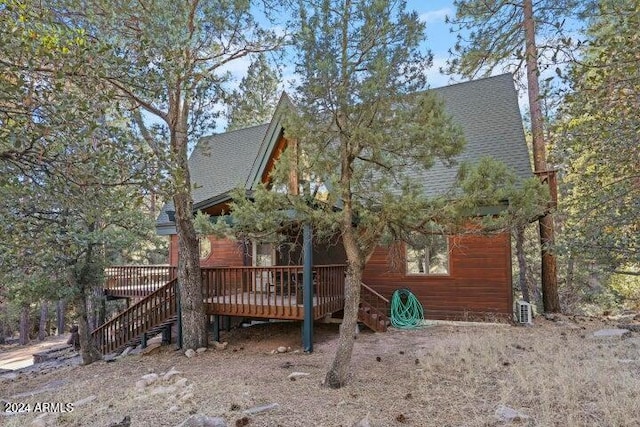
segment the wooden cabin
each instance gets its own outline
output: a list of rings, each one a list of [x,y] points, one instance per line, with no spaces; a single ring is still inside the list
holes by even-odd
[[[497,317],[511,319],[513,309],[510,235],[506,233],[486,234],[477,232],[460,235],[434,235],[418,248],[403,244],[390,247],[378,247],[366,266],[363,278],[363,321],[386,330],[386,307],[375,302],[388,300],[396,289],[407,288],[415,294],[424,307],[425,317],[437,319],[493,319]],[[269,243],[223,239],[209,236],[201,240],[201,259],[206,304],[211,315],[269,318],[302,319],[305,307],[298,298],[302,294],[299,284],[302,272],[302,243],[284,249]],[[189,159],[193,189],[194,210],[217,216],[227,212],[232,190],[242,187],[248,191],[265,181],[286,144],[281,118],[289,100],[284,94],[270,123],[201,138]],[[498,76],[432,89],[443,99],[446,110],[463,129],[467,144],[458,160],[472,162],[488,156],[503,162],[522,180],[533,176],[512,74]],[[331,244],[313,242],[313,299],[306,302],[312,305],[315,320],[341,310],[343,302],[345,252],[337,237]],[[425,183],[424,193],[431,196],[446,194],[453,187],[458,170],[437,162],[432,169],[416,172],[414,179]],[[172,203],[167,203],[157,219],[157,232],[170,238],[169,260],[165,279],[172,280],[177,262],[177,239]],[[123,285],[126,276],[133,275],[120,269],[112,270],[110,290],[105,291],[113,297],[126,296]],[[111,332],[102,332],[101,343],[118,332],[112,328]],[[375,319],[364,319],[364,312],[376,312]],[[300,237],[293,232],[292,241]]]

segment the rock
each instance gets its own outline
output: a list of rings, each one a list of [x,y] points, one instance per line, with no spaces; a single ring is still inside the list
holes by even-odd
[[[180,401],[185,402],[191,400],[194,396],[194,394],[192,393],[185,393],[180,397]]]
[[[292,372],[292,373],[288,375],[288,379],[297,379],[301,377],[309,376],[310,375],[309,373],[301,372]]]
[[[126,415],[123,419],[123,420],[117,423],[113,423],[108,426],[110,427],[130,427],[131,423],[131,419],[129,415]]]
[[[138,380],[136,383],[136,388],[141,390],[145,388],[146,388],[147,384],[148,383],[144,380]]]
[[[182,423],[176,427],[227,427],[227,423],[223,418],[217,417],[211,417],[201,414],[193,414]]]
[[[174,413],[179,412],[180,408],[176,405],[172,406],[171,406],[168,411],[171,413]]]
[[[626,329],[630,331],[636,332],[640,332],[640,324],[635,324],[631,323],[633,324],[618,324],[617,327],[621,329]]]
[[[281,347],[278,347],[276,351],[279,353],[286,353],[287,351],[287,347],[283,346],[279,346]]]
[[[173,386],[158,386],[154,388],[153,388],[150,393],[152,395],[165,394],[169,394],[174,393],[177,391],[177,387]]]
[[[353,423],[353,427],[371,427],[371,424],[370,424],[368,415],[362,419],[354,424]]]
[[[227,348],[228,344],[228,342],[223,342],[221,343],[217,341],[215,341],[213,342],[215,350],[224,350]]]
[[[94,401],[96,398],[95,394],[90,396],[86,397],[77,401],[73,403],[74,408],[81,406],[83,406]]]
[[[180,378],[175,382],[175,386],[180,387],[185,387],[187,384],[188,380],[185,378]]]
[[[499,405],[495,412],[495,415],[498,420],[502,422],[523,421],[530,418],[528,415],[521,413],[512,408],[508,407],[504,405]]]
[[[141,350],[141,354],[144,355],[150,355],[159,352],[162,346],[162,342],[157,342],[147,346],[147,347]]]
[[[158,374],[154,373],[149,373],[151,374],[147,374],[141,377],[142,380],[145,381],[146,385],[150,385],[157,381],[159,378]]]
[[[195,356],[196,354],[196,352],[192,349],[188,349],[185,351],[185,355],[187,358],[191,358]]]
[[[631,334],[628,329],[603,329],[597,331],[593,333],[593,337],[600,338],[623,338]]]
[[[245,414],[250,415],[254,415],[276,409],[279,407],[279,403],[271,403],[273,404],[263,405],[259,406],[250,408],[242,412]]]
[[[173,366],[170,370],[163,375],[163,381],[169,381],[175,376],[181,374],[181,372],[174,369],[176,368],[174,367]]]
[[[124,351],[119,355],[123,357],[124,357],[130,354],[134,349],[133,347],[126,347]]]
[[[201,354],[207,351],[207,348],[205,347],[201,347],[197,349],[196,348],[196,353],[199,354]]]

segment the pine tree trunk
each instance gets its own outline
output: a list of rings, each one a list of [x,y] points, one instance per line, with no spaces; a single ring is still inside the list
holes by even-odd
[[[177,114],[175,131],[171,133],[171,144],[176,164],[174,175],[175,192],[173,197],[176,214],[176,226],[178,238],[178,266],[177,277],[179,286],[182,322],[182,338],[184,348],[195,349],[208,346],[207,320],[203,297],[199,253],[199,244],[194,225],[190,175],[187,158],[187,122],[185,114],[180,115],[179,111],[186,111],[189,101],[184,99],[182,109],[175,105],[170,109]]]
[[[39,323],[38,340],[43,341],[48,334],[47,333],[48,307],[48,301],[43,301],[41,305],[40,319]]]
[[[56,307],[57,330],[57,335],[59,336],[65,334],[65,301],[61,299],[62,300],[58,300]]]
[[[362,273],[364,264],[358,261],[357,249],[353,249],[352,245],[345,244],[345,249],[347,253],[348,260],[345,288],[345,293],[344,314],[341,326],[337,350],[330,368],[325,377],[325,386],[332,388],[340,388],[344,386],[348,379],[349,370],[355,339],[358,311],[360,299],[360,294]],[[357,261],[351,261],[352,256]]]
[[[525,253],[524,249],[525,233],[525,226],[518,226],[516,232],[516,252],[519,270],[519,284],[524,300],[528,302],[531,302],[529,290],[526,277],[527,271],[527,266]]]
[[[537,47],[535,41],[535,25],[532,0],[523,0],[526,62],[528,93],[528,98],[530,110],[533,146],[534,164],[536,172],[543,172],[547,170],[546,151],[543,128],[543,117],[540,99],[538,59]],[[541,276],[544,312],[560,312],[560,306],[558,292],[556,257],[554,251],[555,238],[553,218],[550,212],[540,218],[541,268]]]
[[[29,335],[29,323],[30,305],[28,304],[23,304],[21,308],[20,327],[20,334],[19,345],[26,345],[30,342]]]
[[[74,299],[75,310],[77,315],[78,330],[80,345],[80,354],[83,365],[87,365],[102,359],[102,356],[94,344],[91,338],[91,331],[89,323],[89,318],[87,308],[87,296],[85,290],[85,286],[80,285],[81,289]]]

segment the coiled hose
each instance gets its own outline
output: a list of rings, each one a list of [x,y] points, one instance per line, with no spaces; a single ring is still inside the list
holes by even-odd
[[[407,289],[398,289],[393,293],[391,301],[391,323],[393,327],[404,329],[413,329],[421,326],[424,318],[424,314],[422,305],[412,292]]]

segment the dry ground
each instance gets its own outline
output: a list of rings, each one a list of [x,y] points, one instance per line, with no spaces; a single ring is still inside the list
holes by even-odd
[[[279,345],[300,348],[300,324],[274,324],[237,330],[222,336],[230,345],[223,351],[211,350],[190,359],[166,346],[145,355],[129,356],[112,363],[101,362],[85,367],[64,368],[44,375],[31,375],[0,384],[0,399],[34,404],[38,402],[74,402],[91,395],[97,397],[91,403],[59,416],[54,425],[106,427],[130,415],[132,426],[176,426],[193,413],[224,417],[230,426],[350,426],[367,416],[371,426],[491,426],[508,425],[496,418],[496,408],[505,405],[531,417],[511,425],[555,426],[640,426],[640,333],[626,339],[597,339],[590,336],[594,330],[610,326],[601,320],[564,318],[560,323],[537,319],[533,328],[501,325],[467,326],[439,325],[411,331],[392,330],[383,334],[362,332],[358,337],[353,355],[353,375],[348,385],[338,391],[322,387],[321,382],[336,347],[337,325],[319,325],[316,329],[315,351],[311,354],[298,353],[270,354]],[[155,394],[136,388],[136,383],[144,374],[168,372],[174,366],[194,389],[192,397],[178,404],[172,394]],[[37,414],[0,416],[0,423],[9,426],[29,426]],[[274,403],[279,405],[276,409],[248,417],[242,412],[250,408]],[[296,371],[311,374],[293,381],[287,375]],[[37,392],[48,385],[53,389],[24,397],[27,392]],[[176,405],[178,412],[168,411]]]

